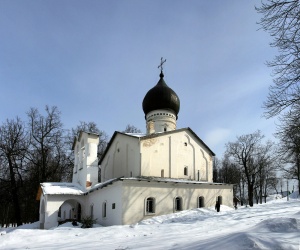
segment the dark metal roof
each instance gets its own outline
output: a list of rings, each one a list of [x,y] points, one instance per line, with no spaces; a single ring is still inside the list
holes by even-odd
[[[161,109],[172,110],[176,115],[177,116],[179,112],[180,106],[180,102],[179,98],[175,92],[169,87],[168,87],[163,78],[165,74],[161,73],[160,75],[160,79],[157,84],[156,86],[149,90],[145,96],[142,104],[145,115],[154,110]]]

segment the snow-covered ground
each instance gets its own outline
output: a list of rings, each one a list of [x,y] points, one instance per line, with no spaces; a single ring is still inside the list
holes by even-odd
[[[0,249],[90,249],[110,249],[165,249],[228,249],[232,250],[257,249],[300,249],[300,198],[295,199],[291,197],[288,202],[286,198],[272,200],[264,204],[251,207],[240,207],[236,210],[225,206],[221,206],[221,212],[217,213],[214,208],[196,209],[163,216],[154,217],[134,225],[105,227],[97,226],[91,229],[82,229],[78,227],[73,227],[70,222],[50,230],[42,230],[36,229],[37,223],[22,226],[18,228],[0,229]]]

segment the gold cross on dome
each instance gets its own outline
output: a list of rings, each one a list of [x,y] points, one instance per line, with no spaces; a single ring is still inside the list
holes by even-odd
[[[161,73],[163,70],[163,64],[167,61],[165,60],[167,59],[163,60],[163,57],[161,57],[161,62],[159,66],[157,67],[160,68],[161,68]]]

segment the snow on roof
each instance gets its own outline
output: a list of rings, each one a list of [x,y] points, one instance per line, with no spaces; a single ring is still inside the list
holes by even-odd
[[[217,183],[202,181],[196,181],[187,179],[169,178],[155,177],[142,176],[138,177],[129,177],[121,178],[121,180],[129,180],[146,181],[150,181],[165,182],[182,183],[199,184],[217,185],[233,185],[231,184],[221,183]]]
[[[61,194],[78,195],[82,195],[85,193],[80,185],[76,183],[56,182],[49,182],[45,183],[41,183],[42,191],[43,189],[43,194],[53,195],[56,194]]]
[[[181,183],[198,184],[219,185],[232,185],[230,184],[220,183],[216,183],[201,181],[194,181],[186,179],[165,178],[157,177],[139,176],[141,177],[122,177],[111,179],[109,180],[95,185],[90,189],[86,191],[82,189],[82,188],[79,184],[75,183],[63,183],[55,182],[41,183],[41,187],[43,191],[43,194],[53,195],[57,195],[61,194],[66,195],[82,195],[90,193],[96,190],[101,189],[107,186],[112,184],[117,181],[129,180],[140,181],[149,181],[147,182],[154,181],[158,182]]]
[[[144,133],[126,133],[124,134],[136,137],[143,137],[147,135]]]
[[[119,180],[123,178],[114,178],[112,179],[111,179],[101,183],[98,183],[91,188],[88,192],[90,193],[94,191],[95,190],[102,189],[102,188],[114,183],[114,182]]]

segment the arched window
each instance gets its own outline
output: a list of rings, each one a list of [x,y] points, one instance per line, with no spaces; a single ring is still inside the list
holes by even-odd
[[[201,196],[199,197],[198,198],[198,208],[200,208],[205,207],[204,198],[205,197]]]
[[[91,205],[90,208],[90,216],[92,220],[94,216],[93,213],[93,205]]]
[[[163,179],[164,175],[164,169],[162,169],[161,172],[161,176]]]
[[[176,197],[174,200],[174,211],[182,211],[182,198],[180,197]]]
[[[103,201],[102,208],[102,217],[105,218],[106,218],[107,214],[107,205],[106,200],[104,203]]]
[[[222,196],[218,196],[217,199],[217,200],[221,206],[222,204]]]
[[[79,160],[79,145],[77,145],[77,149],[76,152],[78,152],[74,155],[76,156],[75,161],[75,172],[76,174],[78,170]]]
[[[155,213],[155,198],[151,197],[150,197],[146,199],[145,210],[146,214],[151,214]]]
[[[184,167],[184,175],[187,176],[188,174],[188,167],[186,167],[188,166]]]

